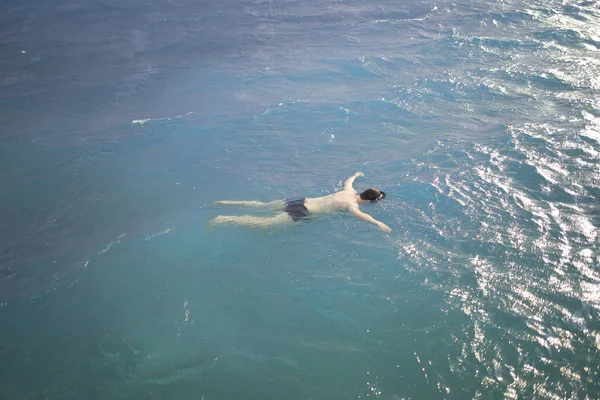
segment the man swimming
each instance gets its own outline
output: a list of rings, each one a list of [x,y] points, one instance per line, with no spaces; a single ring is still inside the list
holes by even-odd
[[[267,208],[282,211],[273,217],[258,217],[245,215],[241,216],[227,216],[219,215],[210,221],[211,225],[216,225],[229,223],[249,227],[266,227],[278,224],[303,220],[312,214],[322,214],[336,211],[347,210],[360,219],[378,226],[382,231],[387,233],[393,231],[387,225],[367,214],[360,211],[359,204],[378,202],[386,197],[385,192],[370,188],[359,194],[354,189],[353,184],[356,178],[364,176],[363,172],[358,172],[345,181],[343,190],[326,196],[314,198],[303,198],[292,200],[279,200],[271,202],[247,201],[231,201],[227,200],[213,202],[219,205],[238,205]]]

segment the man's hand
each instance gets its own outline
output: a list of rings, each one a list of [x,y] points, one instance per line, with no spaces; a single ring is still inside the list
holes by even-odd
[[[357,178],[360,177],[364,177],[364,173],[362,172],[356,172],[354,176]]]
[[[392,232],[392,229],[388,226],[385,224],[380,222],[378,225],[381,230],[386,233],[388,233]]]

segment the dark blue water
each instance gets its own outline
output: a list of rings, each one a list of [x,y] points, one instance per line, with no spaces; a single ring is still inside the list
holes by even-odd
[[[515,398],[555,399],[600,398],[600,102],[600,2],[273,1],[163,1],[125,4],[109,1],[8,1],[0,4],[0,399],[418,399]],[[243,214],[248,209],[211,205],[215,199],[270,200],[332,193],[356,170],[366,174],[355,183],[359,190],[373,185],[387,191],[386,201],[362,209],[393,228],[389,236],[343,212],[292,226],[260,230],[227,226],[210,231],[206,223],[217,214]]]

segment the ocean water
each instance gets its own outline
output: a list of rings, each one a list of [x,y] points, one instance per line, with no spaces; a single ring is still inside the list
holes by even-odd
[[[158,0],[154,2],[5,0],[0,9],[0,399],[58,399],[600,399],[600,3],[596,1],[504,1],[226,0],[222,1]],[[386,201],[361,208],[394,229],[389,235],[344,213],[266,230],[226,226],[211,230],[206,222],[218,214],[233,215],[251,212],[239,206],[212,206],[214,199],[270,200],[332,193],[355,171],[363,171],[356,188],[378,187],[387,192]]]

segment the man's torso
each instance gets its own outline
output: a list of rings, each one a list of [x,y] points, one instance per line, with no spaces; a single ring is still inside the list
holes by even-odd
[[[353,206],[357,205],[356,194],[354,190],[347,190],[334,193],[330,195],[316,198],[306,198],[305,205],[309,212],[315,214],[325,213],[335,211],[347,210]]]

